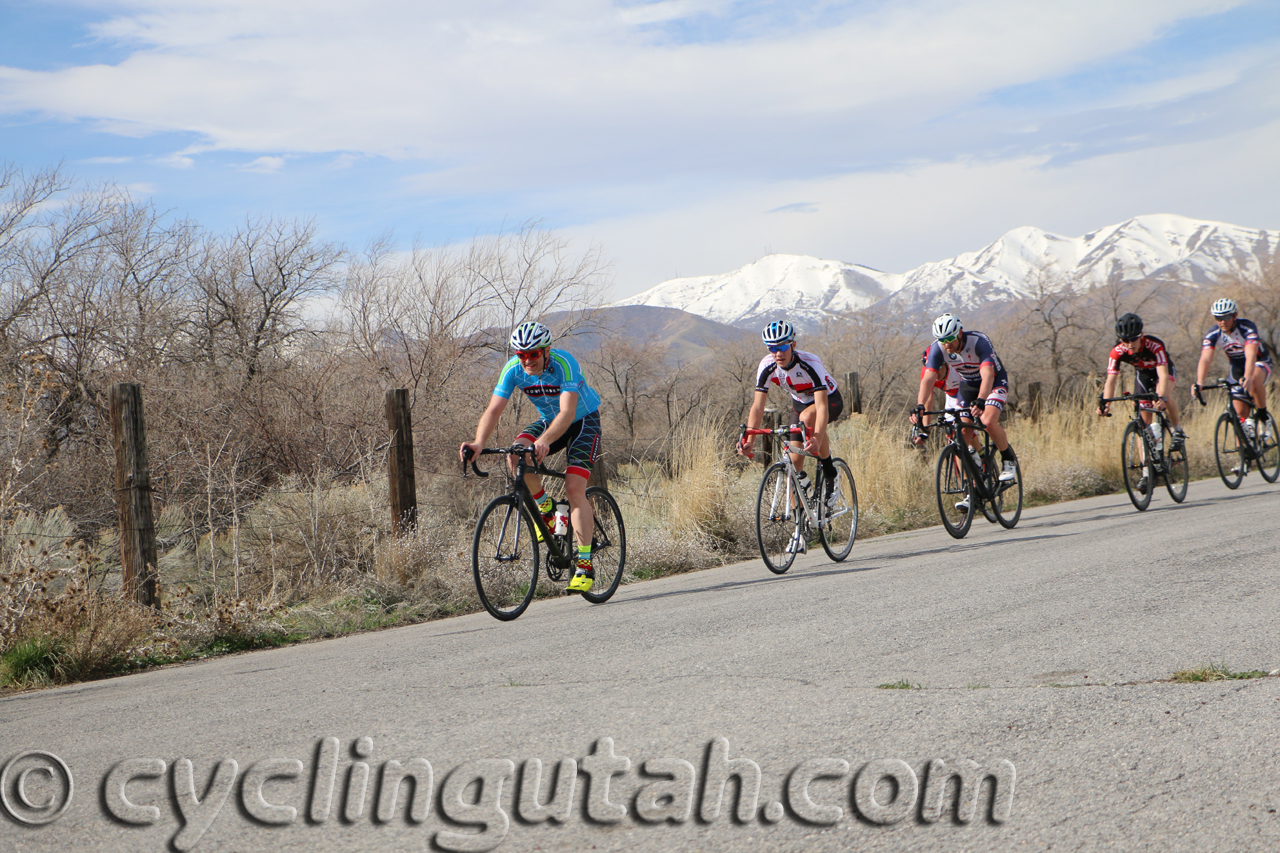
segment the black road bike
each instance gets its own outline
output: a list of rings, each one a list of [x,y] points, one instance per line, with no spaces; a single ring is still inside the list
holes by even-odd
[[[1189,480],[1189,467],[1185,446],[1175,446],[1173,428],[1165,414],[1153,408],[1143,408],[1141,403],[1158,399],[1155,393],[1126,393],[1112,398],[1098,397],[1098,409],[1105,411],[1104,404],[1115,402],[1132,402],[1134,409],[1132,419],[1123,432],[1121,453],[1122,471],[1126,490],[1133,505],[1140,511],[1145,511],[1149,505],[1158,480],[1163,480],[1170,497],[1179,504],[1186,498]],[[1153,415],[1153,422],[1149,428],[1143,417],[1143,413]]]
[[[976,510],[980,510],[989,522],[1011,529],[1019,522],[1023,504],[1023,489],[1020,465],[1015,462],[1015,481],[1002,483],[999,479],[1002,467],[998,453],[984,425],[966,412],[948,409],[916,412],[921,415],[940,418],[939,422],[923,429],[941,428],[945,430],[946,441],[939,455],[935,472],[936,496],[942,523],[951,536],[958,539],[966,537]],[[981,448],[975,451],[965,441],[962,430],[972,430],[981,435]]]
[[[509,455],[517,460],[514,476],[508,471],[509,491],[493,499],[481,512],[475,528],[472,547],[472,567],[479,599],[493,617],[505,621],[520,617],[534,597],[539,575],[541,546],[546,548],[546,578],[553,583],[566,583],[572,578],[578,554],[570,519],[565,532],[558,534],[548,527],[523,478],[527,472],[562,480],[566,474],[531,463],[532,450],[520,444],[508,447],[481,449],[480,455]],[[587,487],[586,494],[594,515],[592,561],[595,578],[591,590],[580,595],[595,604],[606,602],[616,591],[625,569],[626,535],[622,516],[615,499],[602,487]],[[471,468],[478,477],[490,476],[471,460]]]
[[[834,458],[832,462],[837,472],[834,498],[829,505],[822,497],[826,493],[822,466],[818,464],[814,485],[806,487],[791,459],[791,453],[818,458],[802,448],[794,449],[785,446],[787,438],[799,439],[801,426],[785,426],[774,429],[750,429],[742,424],[739,446],[747,436],[774,435],[780,448],[780,460],[766,468],[759,488],[756,512],[756,530],[761,556],[768,569],[775,574],[785,573],[791,566],[802,542],[805,546],[815,530],[828,557],[836,562],[843,562],[850,553],[857,534],[858,510],[856,487],[850,468],[843,459]]]
[[[1229,379],[1220,379],[1216,383],[1195,389],[1197,399],[1203,407],[1207,405],[1200,392],[1204,390],[1227,389],[1225,410],[1216,422],[1214,436],[1216,463],[1221,478],[1227,487],[1234,490],[1239,487],[1245,475],[1255,464],[1267,483],[1274,483],[1280,475],[1280,435],[1274,418],[1269,410],[1263,418],[1257,419],[1254,415],[1255,406],[1252,398],[1239,383]],[[1242,424],[1234,405],[1235,401],[1247,405],[1249,428]]]

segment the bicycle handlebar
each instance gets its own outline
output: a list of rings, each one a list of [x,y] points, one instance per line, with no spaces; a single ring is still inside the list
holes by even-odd
[[[987,427],[980,421],[976,420],[970,410],[944,409],[942,410],[927,410],[914,412],[922,416],[939,416],[944,422],[948,419],[954,422],[958,426],[964,429],[974,429],[987,432]],[[917,424],[926,434],[930,427],[922,424]],[[961,423],[961,418],[970,418],[974,420]]]
[[[793,433],[801,433],[801,439],[807,439],[811,432],[802,424],[793,424],[772,429],[750,428],[745,424],[741,424],[740,429],[739,447],[743,446],[747,437],[752,436],[765,435],[788,436]],[[748,459],[754,459],[754,452],[743,453]],[[812,455],[801,449],[800,454],[805,455]]]
[[[533,447],[515,444],[508,447],[496,448],[485,448],[479,451],[479,456],[490,455],[517,455],[523,458],[533,453]],[[466,471],[466,463],[470,461],[470,466],[475,475],[482,478],[490,476],[490,472],[479,469],[475,458],[476,454],[468,449],[466,453],[466,459],[463,463],[463,477],[467,476]],[[542,475],[563,476],[562,472],[546,468],[544,464],[539,463],[529,466],[527,462],[522,463],[531,468],[533,472]]]
[[[1241,399],[1246,399],[1252,404],[1252,396],[1242,392],[1237,392],[1233,389],[1240,387],[1240,383],[1235,382],[1227,378],[1222,378],[1209,385],[1193,385],[1193,392],[1198,402],[1204,407],[1207,403],[1202,396],[1201,392],[1205,390],[1226,389],[1234,396],[1238,396]]]

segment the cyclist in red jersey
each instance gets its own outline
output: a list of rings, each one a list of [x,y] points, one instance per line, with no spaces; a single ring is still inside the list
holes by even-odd
[[[1110,352],[1107,373],[1102,396],[1109,397],[1114,395],[1122,363],[1129,363],[1135,368],[1135,393],[1155,393],[1159,397],[1153,401],[1142,401],[1141,408],[1154,409],[1166,413],[1174,429],[1174,449],[1180,449],[1186,440],[1180,424],[1180,413],[1172,394],[1176,378],[1176,370],[1163,342],[1155,336],[1143,334],[1143,322],[1137,314],[1126,313],[1117,320],[1115,330],[1119,341]],[[1096,411],[1100,415],[1109,414],[1110,404],[1105,404]],[[1143,412],[1144,421],[1149,425],[1153,417]]]

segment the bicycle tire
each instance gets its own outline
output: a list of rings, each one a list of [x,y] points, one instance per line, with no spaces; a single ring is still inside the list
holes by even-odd
[[[1015,480],[1011,483],[1001,483],[996,474],[995,485],[997,497],[993,502],[998,522],[1004,529],[1013,529],[1019,521],[1023,505],[1023,488],[1020,462],[1015,459]],[[1011,515],[1005,512],[1005,508],[1010,494],[1016,491],[1016,504]]]
[[[1258,434],[1258,445],[1261,451],[1258,456],[1259,471],[1268,483],[1273,483],[1280,479],[1280,436],[1277,432],[1276,421],[1269,410],[1265,417],[1265,423],[1259,422],[1257,426]]]
[[[1161,420],[1164,452],[1164,478],[1167,491],[1175,503],[1182,503],[1186,497],[1189,481],[1189,464],[1187,459],[1185,445],[1177,450],[1174,449],[1174,437],[1172,428],[1167,420]]]
[[[975,497],[973,493],[971,476],[961,460],[956,445],[947,445],[939,455],[935,473],[935,482],[937,502],[943,525],[953,538],[961,539],[966,536],[972,523]],[[962,510],[954,506],[960,496],[968,498],[967,507]]]
[[[514,620],[524,612],[535,594],[539,570],[539,551],[531,523],[518,498],[513,495],[503,495],[492,500],[483,510],[476,525],[472,547],[473,576],[481,603],[492,616],[503,621]]]
[[[851,470],[843,459],[837,458],[831,461],[837,472],[836,488],[839,495],[835,508],[823,507],[824,522],[819,529],[819,538],[822,546],[829,558],[835,562],[843,562],[848,556],[856,538],[858,522],[858,508],[856,486]],[[818,480],[821,488],[823,479],[820,472]],[[820,489],[818,493],[820,497],[824,492]]]
[[[616,592],[625,570],[626,548],[626,532],[620,509],[611,494],[602,487],[590,487],[585,491],[593,512],[592,564],[595,577],[591,590],[582,594],[583,598],[594,604],[604,603]]]
[[[1220,476],[1226,486],[1233,490],[1239,488],[1245,473],[1245,455],[1239,423],[1235,415],[1225,411],[1216,422],[1214,436],[1215,459]]]
[[[778,461],[766,469],[759,488],[756,515],[757,538],[762,559],[769,570],[776,574],[783,574],[790,568],[796,556],[795,552],[786,550],[787,546],[795,536],[802,535],[801,508],[791,505],[794,501],[793,488],[785,463]]]
[[[1146,436],[1146,429],[1137,422],[1131,420],[1125,428],[1122,438],[1121,464],[1125,487],[1129,497],[1136,509],[1143,512],[1148,508],[1155,485],[1148,461],[1151,455]],[[1145,488],[1139,490],[1139,481],[1146,479]]]

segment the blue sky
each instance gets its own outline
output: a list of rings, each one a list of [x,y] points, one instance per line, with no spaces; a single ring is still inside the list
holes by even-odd
[[[356,248],[389,231],[404,245],[451,243],[538,217],[582,246],[596,242],[613,261],[618,298],[675,276],[725,272],[771,251],[809,254],[898,272],[980,247],[1022,224],[1073,236],[1144,213],[1170,213],[1280,230],[1280,3],[1221,0],[788,0],[434,0],[5,0],[0,5],[0,160],[29,170],[56,164],[86,181],[114,181],[161,208],[221,230],[252,214],[315,218],[323,235]]]

